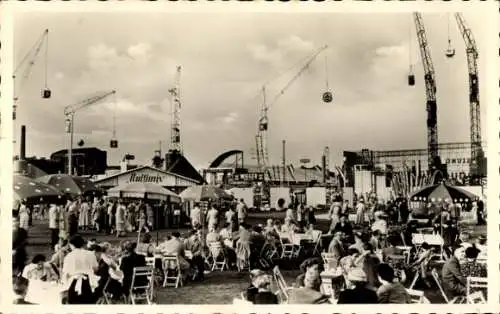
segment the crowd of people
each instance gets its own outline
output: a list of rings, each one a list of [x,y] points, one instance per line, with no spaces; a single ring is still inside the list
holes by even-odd
[[[150,232],[154,227],[154,215],[149,204],[137,202],[79,199],[62,206],[51,204],[48,209],[37,208],[34,213],[48,218],[54,252],[51,258],[36,254],[28,264],[25,248],[29,233],[30,215],[27,205],[22,203],[14,218],[13,259],[14,288],[18,303],[23,303],[29,280],[64,282],[66,294],[65,302],[72,304],[89,304],[98,302],[106,290],[117,303],[128,296],[134,267],[146,266],[146,258],[156,258],[155,266],[160,280],[164,274],[163,256],[177,256],[183,281],[203,281],[213,262],[222,257],[226,269],[251,270],[251,286],[244,294],[247,300],[256,304],[276,304],[280,301],[271,289],[272,277],[265,272],[277,264],[286,267],[305,259],[300,267],[301,271],[294,288],[288,292],[287,302],[299,304],[332,302],[341,303],[410,303],[404,284],[418,273],[424,286],[430,286],[431,261],[438,255],[436,247],[424,242],[417,247],[412,245],[412,235],[420,227],[414,220],[405,200],[401,199],[385,202],[372,195],[365,199],[358,199],[353,209],[348,202],[334,202],[329,211],[330,227],[324,232],[319,243],[314,237],[316,222],[314,209],[299,203],[288,206],[283,220],[267,219],[265,224],[249,225],[248,220],[248,207],[242,199],[227,208],[222,208],[213,202],[206,209],[196,204],[190,213],[191,229],[186,236],[174,231],[155,245]],[[464,296],[467,276],[486,277],[486,266],[477,262],[478,256],[486,254],[486,237],[472,238],[468,233],[459,231],[460,212],[454,203],[429,204],[431,214],[424,226],[431,226],[434,233],[443,237],[446,260],[441,271],[443,285],[449,295]],[[91,239],[86,242],[78,232],[89,229],[121,236],[127,231],[136,231],[143,235],[138,242],[124,241],[118,247]],[[295,234],[308,234],[300,244],[300,253],[283,260],[282,248]],[[333,269],[339,269],[341,274],[333,279],[334,295],[326,295],[322,288],[321,272]],[[395,256],[404,256],[406,262],[402,263]],[[408,252],[400,246],[411,247]],[[328,259],[320,257],[328,254]]]

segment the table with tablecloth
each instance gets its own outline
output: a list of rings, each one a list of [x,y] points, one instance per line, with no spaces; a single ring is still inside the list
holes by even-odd
[[[341,267],[337,267],[336,269],[331,269],[325,270],[320,273],[321,282],[321,290],[325,295],[329,295],[336,299],[338,298],[338,295],[343,288],[345,288],[345,284],[344,273]]]
[[[38,280],[30,280],[29,283],[27,293],[25,297],[25,301],[36,304],[43,305],[61,305],[65,292],[67,291],[67,287],[61,283],[55,282],[56,281],[46,282]]]

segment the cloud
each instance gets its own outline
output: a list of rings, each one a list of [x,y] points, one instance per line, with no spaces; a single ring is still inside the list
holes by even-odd
[[[314,45],[313,42],[305,40],[296,35],[292,35],[288,37],[278,41],[278,47],[285,50],[286,51],[291,51],[306,52],[310,51],[314,49]]]
[[[229,113],[229,114],[222,118],[222,122],[226,124],[233,124],[238,118],[238,113],[234,112]]]
[[[139,43],[139,44],[131,46],[127,49],[127,52],[130,57],[135,60],[139,59],[140,60],[145,60],[149,59],[152,48],[150,44],[146,43]]]

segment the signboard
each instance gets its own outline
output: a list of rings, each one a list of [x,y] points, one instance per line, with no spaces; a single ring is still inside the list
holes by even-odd
[[[97,181],[96,184],[99,186],[111,186],[126,185],[132,183],[148,183],[157,184],[166,187],[184,186],[185,187],[191,186],[196,184],[194,180],[193,180],[155,169],[151,167],[143,167],[135,170],[111,176]]]

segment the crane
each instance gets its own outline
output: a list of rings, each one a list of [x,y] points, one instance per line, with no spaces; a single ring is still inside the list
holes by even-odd
[[[24,86],[24,84],[28,78],[39,54],[45,43],[45,53],[44,57],[45,67],[45,74],[44,88],[42,92],[42,98],[47,99],[51,97],[51,91],[47,85],[47,70],[48,62],[47,58],[48,54],[48,38],[49,30],[46,28],[33,47],[29,50],[15,69],[12,76],[15,84],[20,77],[20,82],[18,82],[18,86],[14,90],[13,120],[16,120],[16,113],[18,105],[20,89]]]
[[[180,134],[181,123],[180,116],[181,109],[180,88],[181,66],[177,66],[177,68],[174,88],[168,90],[171,95],[173,104],[172,103],[171,137],[171,150],[176,151],[182,154],[182,148]]]
[[[436,83],[435,72],[425,30],[421,13],[413,12],[416,29],[416,32],[419,44],[421,59],[424,69],[424,77],[426,92],[427,129],[428,162],[428,167],[429,171],[436,170],[441,167],[438,154],[438,139],[437,116]]]
[[[329,47],[326,45],[317,50],[307,61],[292,78],[285,85],[280,91],[277,95],[275,95],[271,102],[267,103],[266,94],[266,85],[263,86],[262,89],[263,100],[261,105],[259,121],[258,126],[258,132],[256,138],[257,154],[257,158],[259,167],[264,168],[269,164],[269,160],[267,142],[267,134],[269,121],[268,116],[268,112],[271,107],[275,104],[288,89],[303,73],[317,57],[321,52]]]
[[[83,109],[100,102],[110,96],[116,94],[115,90],[105,92],[88,98],[75,104],[66,106],[64,109],[64,114],[66,117],[66,133],[68,133],[70,137],[70,143],[68,153],[68,174],[71,175],[73,174],[72,162],[73,148],[74,122],[74,117],[77,112]]]
[[[470,28],[467,25],[461,13],[455,13],[455,17],[459,28],[465,43],[469,77],[469,93],[470,115],[470,128],[471,150],[471,157],[470,172],[472,176],[476,176],[480,174],[480,164],[484,155],[481,143],[481,133],[480,110],[479,93],[478,70],[477,62],[478,56],[478,52],[475,40]]]

